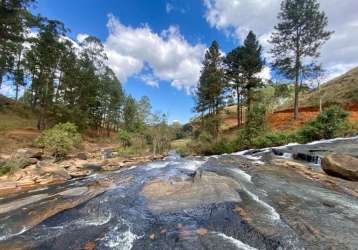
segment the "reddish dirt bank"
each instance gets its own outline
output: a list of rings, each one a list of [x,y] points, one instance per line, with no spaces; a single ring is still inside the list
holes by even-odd
[[[316,117],[319,113],[319,108],[315,107],[307,107],[303,108],[300,108],[300,116],[298,120],[293,120],[293,110],[291,109],[280,111],[273,113],[269,114],[267,118],[268,124],[270,128],[276,131],[286,130],[290,129],[294,129],[300,127],[305,123],[311,120]],[[358,103],[353,103],[344,108],[350,113],[349,120],[352,122],[358,122]]]

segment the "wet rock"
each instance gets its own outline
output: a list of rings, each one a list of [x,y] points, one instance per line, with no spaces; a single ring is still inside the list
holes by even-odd
[[[156,239],[156,235],[154,233],[150,235],[149,238],[151,240],[155,240]]]
[[[214,173],[204,171],[201,175],[200,179],[179,181],[172,179],[167,181],[158,179],[146,184],[142,189],[141,193],[148,201],[149,208],[156,213],[179,210],[187,208],[191,208],[212,203],[229,202],[240,202],[241,198],[237,191],[240,189],[240,184],[227,177],[218,175]]]
[[[18,149],[15,154],[15,157],[30,158],[34,158],[41,159],[41,158],[43,154],[42,150],[38,149],[28,148],[21,148],[23,149]]]
[[[331,154],[322,159],[322,163],[321,161],[322,168],[327,174],[338,177],[353,181],[358,181],[358,158],[354,157],[350,155],[338,154]]]
[[[96,243],[92,241],[91,242],[87,242],[83,247],[84,250],[92,250],[96,248]]]
[[[200,228],[196,230],[196,233],[200,236],[204,236],[208,234],[208,230],[205,228]]]
[[[316,152],[309,150],[305,151],[292,153],[294,154],[292,155],[294,159],[303,161],[310,162],[317,164],[319,160],[319,156],[314,153]]]

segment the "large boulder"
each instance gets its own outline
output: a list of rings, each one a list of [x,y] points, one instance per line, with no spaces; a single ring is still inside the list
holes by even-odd
[[[354,157],[350,155],[340,154],[331,154],[324,157],[321,163],[322,167],[322,168],[327,174],[345,179],[354,181],[358,181],[358,158]]]

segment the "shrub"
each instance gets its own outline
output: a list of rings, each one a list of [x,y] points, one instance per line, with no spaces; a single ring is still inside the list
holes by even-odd
[[[348,113],[343,110],[340,106],[334,106],[330,107],[326,109],[313,120],[305,125],[298,132],[298,137],[301,143],[305,143],[311,141],[323,139],[329,139],[334,137],[338,135],[339,131],[340,131],[344,128],[346,120]]]
[[[131,145],[131,133],[125,130],[120,130],[118,133],[118,139],[122,145],[123,147],[127,147]]]
[[[265,129],[265,118],[266,110],[264,106],[260,105],[257,105],[253,106],[251,111],[247,113],[247,115],[246,119],[247,119],[242,136],[244,137],[242,139],[247,143],[252,144],[252,140],[256,137],[263,133]]]
[[[204,131],[203,133],[202,131],[196,139],[194,138],[188,145],[188,146],[190,149],[190,151],[195,153],[196,154],[205,155],[209,155],[213,153],[214,140],[213,136],[209,133]]]
[[[27,158],[19,157],[13,157],[9,159],[4,161],[1,161],[0,164],[0,176],[7,174],[12,174],[16,172],[16,171],[25,167],[32,164],[31,160]]]
[[[66,122],[68,123],[61,123],[56,125],[52,128],[45,130],[42,134],[37,140],[37,144],[44,147],[45,151],[56,157],[63,157],[76,145],[80,143],[81,139],[81,135],[77,131],[77,126],[72,123]]]
[[[232,153],[236,151],[237,151],[237,149],[236,145],[234,141],[231,141],[225,138],[222,138],[219,142],[214,145],[213,149],[213,153],[215,154],[219,154]]]
[[[274,147],[283,145],[287,144],[291,142],[295,142],[297,141],[296,134],[294,133],[269,133],[264,135],[254,138],[252,144],[253,147],[257,148]]]

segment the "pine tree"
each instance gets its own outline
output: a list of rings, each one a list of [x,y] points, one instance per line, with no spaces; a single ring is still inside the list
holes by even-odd
[[[212,118],[214,125],[214,131],[211,132],[216,135],[218,134],[219,126],[218,112],[224,103],[224,93],[225,87],[224,82],[223,59],[220,53],[219,46],[217,42],[213,41],[210,47],[207,51],[203,63],[203,67],[199,81],[196,93],[196,105],[194,109],[197,112],[203,114],[201,115],[208,114],[207,118]]]
[[[257,39],[255,34],[251,30],[244,41],[244,45],[241,49],[241,65],[243,76],[245,82],[244,87],[246,91],[247,97],[247,107],[248,111],[251,111],[251,107],[253,96],[252,90],[256,88],[261,86],[262,82],[256,75],[258,73],[262,71],[264,65],[264,61],[262,58],[262,48]]]
[[[225,74],[228,81],[228,88],[232,90],[236,93],[237,116],[237,120],[238,128],[243,122],[243,113],[242,104],[243,98],[242,98],[244,86],[243,71],[241,63],[242,51],[242,47],[238,47],[229,52],[224,61],[226,68]]]
[[[322,46],[329,38],[332,32],[326,30],[328,20],[324,12],[320,10],[320,5],[317,0],[283,0],[281,4],[281,11],[278,16],[279,22],[274,28],[275,30],[272,35],[271,40],[273,47],[271,51],[274,58],[273,66],[284,75],[288,78],[294,80],[295,87],[294,108],[294,119],[297,119],[299,115],[299,99],[300,83],[303,79],[303,74],[304,63],[310,59],[319,57],[319,50]]]
[[[0,88],[4,75],[12,75],[15,80],[19,80],[21,75],[20,71],[21,65],[19,65],[19,50],[22,50],[22,46],[26,39],[26,34],[30,28],[38,25],[40,18],[32,15],[28,9],[29,6],[35,3],[35,0],[0,0]],[[19,82],[15,82],[15,89],[18,89]]]

